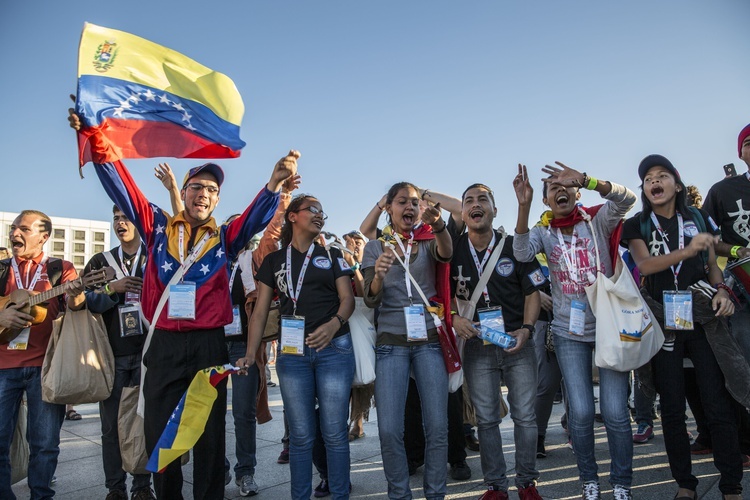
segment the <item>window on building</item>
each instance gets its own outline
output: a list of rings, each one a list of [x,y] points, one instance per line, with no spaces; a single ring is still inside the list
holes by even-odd
[[[64,255],[62,254],[53,254],[52,256],[53,258],[64,259]]]
[[[53,237],[56,239],[65,239],[65,229],[54,229],[53,232]]]
[[[75,230],[74,233],[74,239],[77,240],[85,240],[86,238],[86,232],[81,230]]]
[[[85,243],[74,243],[74,252],[79,253],[84,253],[85,251]]]
[[[94,241],[100,242],[104,242],[105,240],[105,233],[103,232],[94,232]]]
[[[84,266],[84,256],[81,256],[77,255],[73,257],[73,263],[75,266],[82,267]]]
[[[65,242],[61,241],[57,241],[53,242],[53,251],[60,252],[64,252],[65,250]]]
[[[95,244],[94,246],[93,244],[94,253],[99,253],[104,252],[104,245],[99,244]]]

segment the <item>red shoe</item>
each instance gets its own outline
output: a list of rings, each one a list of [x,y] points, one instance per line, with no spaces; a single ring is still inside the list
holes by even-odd
[[[542,500],[542,498],[535,487],[534,483],[529,483],[524,487],[518,487],[518,495],[520,500]]]
[[[743,468],[745,469],[750,469],[750,456],[743,454],[742,455]]]
[[[508,492],[497,489],[493,489],[496,487],[489,486],[487,491],[483,495],[479,497],[479,500],[509,500]]]

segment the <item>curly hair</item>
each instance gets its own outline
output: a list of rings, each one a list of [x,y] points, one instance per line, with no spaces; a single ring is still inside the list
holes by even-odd
[[[687,205],[690,206],[694,206],[697,208],[702,208],[703,198],[698,188],[694,185],[689,185],[686,187]]]

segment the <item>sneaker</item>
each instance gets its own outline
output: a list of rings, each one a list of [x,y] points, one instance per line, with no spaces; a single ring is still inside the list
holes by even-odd
[[[289,449],[287,448],[283,448],[277,460],[278,465],[279,464],[288,464],[289,462]]]
[[[329,487],[327,479],[321,479],[320,483],[315,487],[314,492],[314,497],[318,498],[322,498],[330,495]]]
[[[249,496],[253,496],[257,494],[259,490],[258,486],[254,480],[254,475],[245,475],[240,478],[236,479],[235,482],[240,488],[240,495],[244,497]]]
[[[582,491],[582,500],[601,500],[600,491],[600,487],[598,482],[594,481],[583,482]]]
[[[125,490],[116,489],[114,490],[110,490],[106,496],[106,500],[128,500],[128,496]]]
[[[499,489],[499,487],[490,485],[487,490],[478,500],[508,500],[509,498],[507,492]]]
[[[625,487],[620,485],[615,485],[614,487],[613,494],[614,500],[632,500],[632,496],[630,488]]]
[[[463,460],[450,465],[450,474],[451,478],[458,481],[462,481],[467,480],[471,478],[471,470],[465,460]]]
[[[465,434],[465,447],[472,451],[477,452],[480,450],[480,445],[478,440],[473,430],[472,430],[470,434]]]
[[[704,455],[712,453],[712,448],[701,443],[696,440],[690,447],[691,454],[696,455]]]
[[[225,473],[225,486],[228,485],[231,481],[231,474],[230,470],[226,470]]]
[[[144,488],[137,491],[133,492],[131,496],[131,500],[156,500],[156,496],[150,487],[148,488]]]
[[[548,456],[547,455],[545,447],[545,436],[538,436],[536,451],[536,457],[539,458],[545,458]]]
[[[650,440],[654,438],[653,427],[647,423],[643,422],[638,425],[636,432],[633,435],[633,443],[645,443]]]
[[[542,500],[542,498],[535,487],[534,483],[528,483],[526,486],[518,488],[518,495],[520,500]]]

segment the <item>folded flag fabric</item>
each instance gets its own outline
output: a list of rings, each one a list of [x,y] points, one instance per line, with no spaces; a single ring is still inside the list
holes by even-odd
[[[245,143],[238,137],[245,106],[232,80],[224,74],[214,71],[175,51],[131,34],[86,23],[83,30],[79,50],[76,111],[83,123],[78,136],[80,165],[92,161],[103,163],[129,158],[169,157],[186,158],[219,158],[238,157]],[[92,151],[91,136],[100,132],[106,146],[104,156]]]
[[[196,375],[171,416],[148,462],[146,469],[154,473],[161,473],[173,461],[180,457],[193,447],[204,432],[207,420],[218,393],[215,387],[218,383],[240,369],[229,364],[202,369]]]

